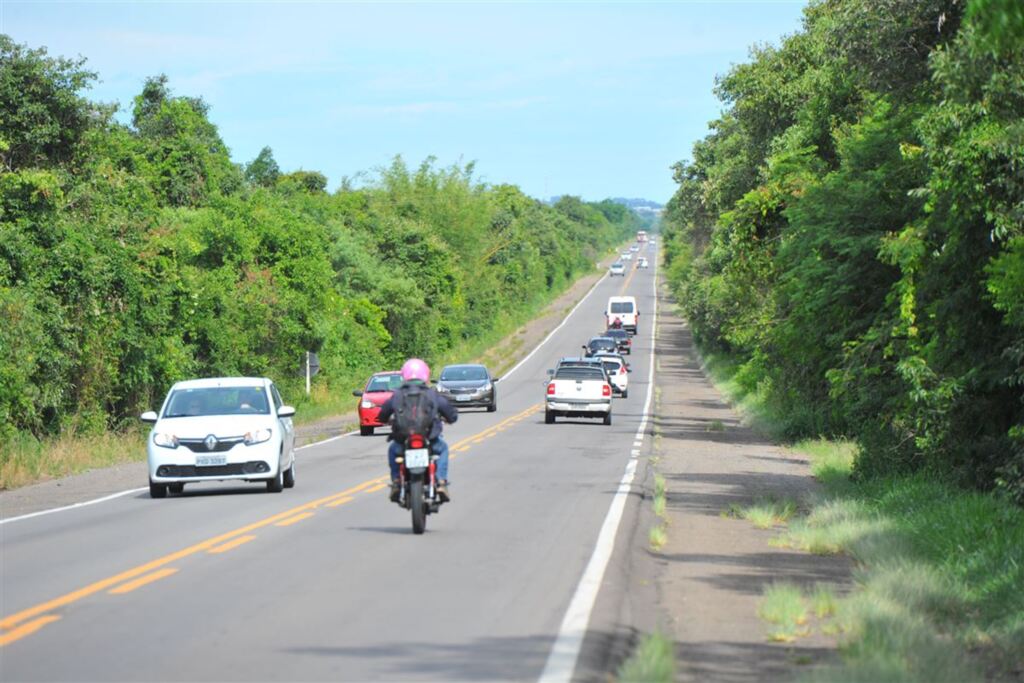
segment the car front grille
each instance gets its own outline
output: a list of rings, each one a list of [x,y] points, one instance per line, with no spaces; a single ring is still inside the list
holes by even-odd
[[[218,440],[213,449],[208,449],[205,443],[205,439],[180,439],[179,444],[186,447],[193,452],[202,453],[214,453],[223,452],[231,450],[234,446],[243,441],[243,437],[232,437]]]

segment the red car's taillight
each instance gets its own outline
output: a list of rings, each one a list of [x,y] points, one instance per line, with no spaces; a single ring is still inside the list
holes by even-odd
[[[555,393],[555,384],[553,383],[549,383],[547,387],[547,395],[554,395]]]
[[[607,397],[611,396],[611,389],[610,385],[606,384],[604,384],[602,390],[602,396]]]

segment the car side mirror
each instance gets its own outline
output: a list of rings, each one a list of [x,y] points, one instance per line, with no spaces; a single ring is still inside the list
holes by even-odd
[[[495,383],[499,381],[500,379],[500,377],[493,377],[491,380],[492,383]]]
[[[148,411],[141,414],[140,417],[141,421],[148,423],[156,423],[158,419],[158,414],[154,411]]]
[[[354,390],[353,392],[352,390],[352,395],[356,397],[361,397],[365,393],[361,390]]]
[[[286,418],[294,416],[296,412],[295,408],[287,405],[282,405],[278,410],[278,418]]]

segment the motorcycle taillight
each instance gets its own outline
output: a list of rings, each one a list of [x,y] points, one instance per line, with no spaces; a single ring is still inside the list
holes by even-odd
[[[421,448],[425,447],[425,441],[422,436],[418,435],[411,435],[409,441],[409,448]]]

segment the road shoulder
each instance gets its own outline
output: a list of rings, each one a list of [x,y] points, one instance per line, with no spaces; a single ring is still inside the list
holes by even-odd
[[[752,681],[790,679],[810,667],[836,658],[836,641],[815,629],[789,643],[769,642],[768,625],[757,616],[765,589],[776,583],[791,583],[808,593],[821,583],[843,593],[850,584],[850,563],[845,557],[821,556],[769,545],[776,532],[760,529],[728,512],[764,499],[803,501],[818,490],[806,458],[770,442],[746,425],[707,378],[687,324],[676,313],[675,303],[660,291],[657,339],[653,467],[666,481],[665,542],[658,550],[646,549],[656,564],[656,585],[662,633],[674,639],[678,680]]]

